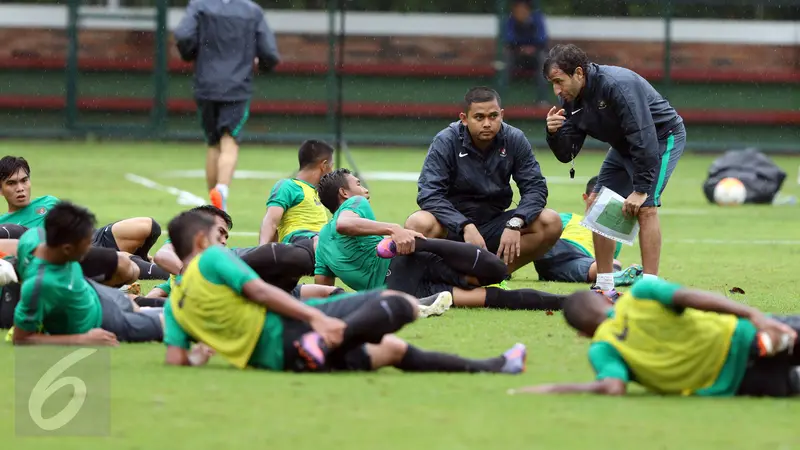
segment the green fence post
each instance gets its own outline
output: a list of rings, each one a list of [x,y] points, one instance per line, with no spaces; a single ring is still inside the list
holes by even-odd
[[[66,84],[65,89],[66,99],[65,120],[66,128],[71,131],[75,129],[77,121],[77,100],[78,56],[78,44],[79,10],[81,0],[69,0],[68,5],[68,17],[67,32],[68,42],[66,72]]]
[[[336,4],[336,0],[327,0],[329,29],[328,36],[328,67],[326,81],[326,92],[328,95],[328,105],[327,118],[330,131],[333,136],[336,132],[336,105],[337,95],[336,70],[336,49],[337,37],[335,29]]]
[[[672,27],[672,17],[673,15],[672,0],[664,0],[664,18],[665,26],[664,49],[663,88],[662,93],[665,97],[668,95],[671,85],[671,79]]]
[[[167,48],[168,33],[167,26],[167,11],[168,7],[167,0],[158,0],[156,7],[155,53],[154,64],[154,108],[152,112],[152,126],[154,131],[160,133],[166,131],[167,111],[168,73]]]
[[[505,93],[508,83],[509,68],[507,66],[507,59],[505,55],[505,42],[504,44],[506,16],[507,14],[506,6],[507,0],[496,0],[496,11],[498,24],[497,27],[496,44],[495,83],[500,97],[504,98]]]

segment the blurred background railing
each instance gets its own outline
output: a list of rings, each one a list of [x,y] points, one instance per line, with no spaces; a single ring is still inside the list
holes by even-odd
[[[343,71],[343,130],[349,144],[426,145],[434,134],[457,116],[463,94],[471,85],[490,85],[501,91],[507,121],[523,129],[535,144],[543,145],[544,116],[557,99],[541,77],[541,53],[556,43],[571,42],[584,48],[595,62],[630,67],[651,81],[685,117],[692,150],[713,150],[750,145],[773,151],[800,151],[800,4],[795,0],[761,0],[533,1],[528,7],[506,0],[463,1],[447,0],[348,0]],[[70,0],[69,4],[36,0],[0,4],[0,136],[52,137],[94,135],[141,139],[202,139],[191,91],[191,66],[179,60],[170,32],[181,18],[186,1],[148,0]],[[322,0],[282,0],[260,3],[276,35],[283,62],[274,74],[256,76],[256,89],[245,139],[291,143],[311,136],[333,139],[337,92],[331,56],[335,53],[339,9]],[[519,27],[512,15],[534,19]]]

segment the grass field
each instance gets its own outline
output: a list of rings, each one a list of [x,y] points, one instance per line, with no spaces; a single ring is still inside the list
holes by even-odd
[[[661,398],[640,393],[626,398],[507,396],[508,388],[550,381],[588,381],[593,377],[586,358],[587,343],[568,329],[559,314],[454,309],[443,317],[422,321],[403,330],[402,336],[422,347],[480,357],[496,355],[518,341],[529,345],[528,372],[522,376],[410,375],[387,369],[376,374],[298,375],[235,370],[218,361],[200,370],[164,367],[162,345],[124,345],[113,350],[111,362],[110,434],[103,437],[22,437],[15,435],[15,411],[25,414],[25,405],[14,405],[14,348],[0,343],[0,434],[3,448],[21,450],[57,447],[62,450],[183,448],[362,449],[637,449],[800,449],[797,421],[800,404],[789,400]],[[800,250],[800,207],[744,207],[724,209],[707,205],[700,187],[713,156],[685,155],[664,195],[662,277],[722,293],[737,285],[747,292],[738,299],[771,312],[797,312],[800,289],[796,280]],[[174,195],[125,180],[128,173],[205,197],[205,180],[171,172],[203,169],[204,153],[201,145],[132,143],[101,144],[0,142],[2,154],[24,155],[32,164],[33,196],[50,194],[90,206],[101,223],[132,216],[152,216],[164,225],[182,208]],[[599,169],[602,154],[584,154],[576,162],[577,180],[568,181],[568,166],[559,164],[545,148],[537,154],[550,187],[549,206],[557,210],[581,212],[582,183]],[[230,207],[235,223],[231,245],[254,244],[272,179],[237,179],[232,186]],[[406,181],[381,181],[367,177],[377,219],[401,223],[415,208],[416,183]],[[424,150],[355,150],[354,155],[363,173],[419,171]],[[239,170],[290,174],[297,164],[294,149],[247,147],[240,156]],[[524,268],[515,274],[510,286],[567,292],[587,286],[539,282],[533,268]],[[778,157],[774,160],[788,172],[785,193],[800,194],[797,182],[798,159]],[[638,248],[624,248],[620,258],[625,263],[638,262]]]

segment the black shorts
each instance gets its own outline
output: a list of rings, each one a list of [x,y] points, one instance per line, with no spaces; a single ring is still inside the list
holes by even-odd
[[[800,395],[800,380],[798,380],[795,368],[800,365],[800,339],[791,351],[785,351],[771,357],[760,358],[758,345],[755,339],[751,346],[751,352],[747,370],[737,393],[740,396],[751,396],[786,397]],[[800,333],[800,316],[774,316],[774,318],[790,326]]]
[[[111,279],[116,271],[118,267],[119,260],[117,251],[113,249],[92,246],[87,254],[80,262],[83,273],[85,277],[97,282],[101,283]]]
[[[475,224],[486,244],[487,250],[496,255],[502,234],[505,230],[506,224],[516,213],[515,208],[504,212],[487,222],[479,224]],[[449,230],[447,232],[446,239],[462,242],[465,239]]]
[[[201,121],[201,125],[206,137],[206,141],[209,146],[213,146],[218,144],[222,136],[226,133],[230,134],[234,139],[238,139],[249,116],[249,108],[250,104],[249,100],[233,101],[217,101],[197,99],[198,113]]]
[[[317,308],[330,317],[343,318],[351,314],[363,306],[366,302],[377,301],[382,291],[366,291],[368,292],[343,294],[323,299],[315,299],[307,301],[307,305]],[[299,354],[293,343],[312,330],[307,323],[281,317],[283,324],[284,370],[289,371],[305,371],[306,362]],[[332,352],[326,359],[326,365],[333,371],[372,371],[372,364],[365,345],[361,345],[355,348]]]
[[[452,292],[453,287],[468,289],[472,287],[467,282],[465,276],[456,272],[446,264],[442,258],[435,254],[428,252],[417,252],[409,255],[399,255],[393,258],[385,280],[387,288],[403,292],[421,298],[445,291]]]
[[[92,246],[97,247],[112,249],[116,251],[120,251],[112,231],[112,227],[118,222],[113,222],[94,231],[92,239]]]
[[[19,239],[29,228],[16,224],[8,223],[6,224],[0,224],[0,239]]]
[[[89,278],[89,282],[98,294],[102,310],[102,322],[101,326],[104,330],[114,333],[120,342],[146,342],[163,340],[163,329],[160,317],[161,308],[152,308],[142,312],[134,312],[131,300],[120,290],[99,284]]]

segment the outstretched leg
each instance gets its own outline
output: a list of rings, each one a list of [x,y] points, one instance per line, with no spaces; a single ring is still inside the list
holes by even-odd
[[[435,254],[441,258],[443,262],[455,271],[463,275],[475,277],[480,285],[488,285],[498,283],[504,280],[507,275],[507,269],[502,260],[495,255],[474,245],[461,242],[438,239],[421,239],[417,238],[414,251],[423,251]]]
[[[505,290],[501,288],[489,287],[467,290],[453,287],[453,306],[460,307],[482,307],[494,309],[523,310],[538,310],[555,311],[563,309],[563,301],[567,296],[529,289]]]

